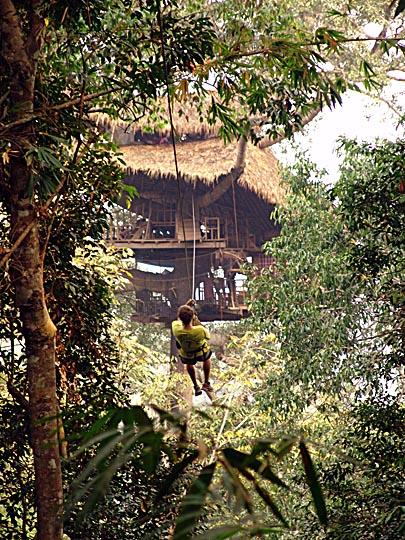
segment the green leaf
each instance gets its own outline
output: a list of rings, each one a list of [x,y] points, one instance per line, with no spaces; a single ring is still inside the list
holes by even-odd
[[[317,514],[320,521],[324,526],[327,526],[328,522],[326,507],[321,487],[318,481],[313,463],[305,443],[302,440],[299,445],[299,448],[306,476],[307,482],[310,488]]]
[[[237,471],[238,470],[247,478],[250,474],[244,467],[238,469],[232,466],[224,456],[222,463],[228,474],[223,476],[223,481],[225,486],[228,490],[231,495],[234,495],[238,504],[246,509],[250,514],[253,512],[252,507],[252,503],[251,496],[243,484],[240,480],[238,476]]]
[[[399,0],[394,14],[394,18],[396,17],[405,10],[405,0]]]
[[[192,484],[187,494],[182,501],[179,517],[177,518],[173,537],[173,540],[188,540],[191,536],[192,532],[201,513],[204,502],[210,486],[215,469],[217,463],[213,463],[203,468],[199,476]]]
[[[242,527],[235,525],[227,525],[211,529],[197,536],[198,540],[224,540],[232,537],[242,531]]]
[[[231,465],[238,469],[250,468],[259,474],[264,478],[277,485],[284,488],[287,488],[286,484],[279,478],[276,475],[269,466],[262,462],[252,455],[246,454],[232,448],[228,448],[223,450],[224,455]]]
[[[284,439],[283,439],[279,445],[277,447],[277,455],[280,460],[282,458],[289,453],[296,444],[298,439],[296,438],[298,437],[289,437]]]
[[[100,434],[100,432],[110,421],[114,416],[116,412],[116,409],[110,409],[107,413],[103,415],[95,422],[92,425],[89,429],[83,436],[83,440],[88,441],[86,440],[93,439],[96,435]]]
[[[120,419],[125,423],[129,424],[132,422],[136,423],[139,427],[153,428],[153,422],[141,406],[135,406],[128,409],[123,409],[122,415]]]
[[[136,438],[138,443],[143,443],[144,446],[141,453],[140,459],[143,467],[148,474],[152,474],[155,473],[161,457],[161,446],[163,434],[159,433],[150,430],[146,430],[140,433]]]
[[[129,209],[131,207],[131,203],[132,201],[135,197],[139,198],[139,193],[136,187],[132,186],[122,183],[122,187],[123,191],[125,194],[125,201],[126,207]]]
[[[289,526],[269,493],[257,483],[255,483],[255,489],[265,503],[270,509],[277,519],[278,519],[284,524],[286,528],[289,528]]]
[[[185,413],[181,412],[175,412],[177,413],[169,412],[155,405],[151,404],[150,407],[152,409],[158,414],[161,424],[164,424],[165,422],[169,423],[172,428],[183,431],[186,429],[186,423],[187,425],[186,417]],[[211,417],[207,416],[206,419],[211,420]],[[200,411],[196,411],[197,414]]]
[[[174,465],[170,473],[163,482],[155,498],[155,503],[159,502],[159,501],[163,496],[167,495],[169,490],[173,483],[177,480],[187,467],[189,465],[195,461],[199,457],[199,453],[200,452],[196,451],[185,457],[182,461]]]

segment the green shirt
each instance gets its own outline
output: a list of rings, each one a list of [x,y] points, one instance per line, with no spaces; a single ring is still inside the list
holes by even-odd
[[[210,333],[206,328],[200,325],[192,326],[192,329],[185,329],[182,322],[178,320],[172,322],[172,330],[173,334],[180,346],[179,355],[185,358],[192,358],[202,356],[205,352],[209,350],[209,345],[206,340],[210,340]]]

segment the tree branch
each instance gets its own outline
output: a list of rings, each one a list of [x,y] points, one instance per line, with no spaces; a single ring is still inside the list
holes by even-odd
[[[404,116],[404,111],[402,111],[397,108],[393,105],[392,100],[388,100],[384,98],[381,96],[376,97],[369,94],[365,94],[368,95],[374,99],[377,99],[388,106],[388,108],[392,110],[395,114],[401,118],[405,117]]]
[[[56,112],[63,110],[76,105],[81,105],[85,102],[87,102],[104,95],[107,95],[119,90],[122,87],[117,86],[109,89],[101,90],[98,92],[82,96],[52,107],[46,108],[45,111],[49,111]],[[0,130],[0,134],[1,134],[15,127],[22,125],[31,121],[43,117],[43,111],[39,113],[26,116],[17,120],[6,125]]]
[[[266,47],[261,49],[247,50],[243,51],[239,50],[232,51],[222,56],[218,56],[213,62],[214,63],[219,60],[223,61],[230,60],[237,58],[244,58],[254,56],[270,55],[274,53],[274,49],[270,47]],[[352,38],[344,38],[336,39],[335,41],[337,45],[341,44],[365,42],[373,41],[378,42],[390,41],[393,42],[399,42],[403,41],[403,37],[356,37]],[[317,47],[321,45],[325,45],[325,43],[318,41],[311,41],[309,42],[301,43],[296,45],[304,47]],[[291,43],[285,42],[285,45],[291,45]]]
[[[29,403],[28,401],[22,394],[18,389],[17,390],[9,380],[7,383],[7,388],[12,397],[21,405],[24,410],[28,410]]]
[[[240,137],[238,145],[238,151],[235,165],[229,173],[220,176],[217,183],[212,190],[197,199],[196,204],[198,208],[206,207],[212,204],[216,201],[231,187],[233,182],[238,180],[244,171],[247,142],[246,138]]]
[[[264,138],[257,144],[258,148],[263,149],[267,148],[282,141],[286,139],[285,135],[280,134],[277,138],[273,139],[269,137]],[[321,112],[321,107],[316,107],[318,108],[312,110],[311,113],[306,116],[302,121],[302,125],[292,130],[295,133],[302,131],[304,127],[308,124]]]
[[[404,76],[402,77],[393,75],[388,72],[387,75],[388,76],[390,80],[394,80],[400,82],[405,82],[405,73],[404,70],[400,69],[396,69],[395,71],[400,71],[398,72],[404,73]]]
[[[244,167],[238,169],[233,167],[230,172],[219,177],[218,182],[213,189],[208,192],[197,199],[196,204],[198,208],[207,207],[212,204],[220,198],[231,186],[233,181],[237,181],[243,173]]]
[[[9,250],[6,253],[0,261],[0,268],[9,260],[12,255],[21,244],[30,232],[37,222],[37,218],[35,218],[25,228]],[[65,177],[57,187],[55,192],[50,196],[45,204],[41,208],[42,211],[47,210],[55,196],[59,193],[63,186],[65,182]]]
[[[377,39],[381,39],[385,39],[388,29],[388,25],[384,25],[376,40],[376,41],[371,50],[371,54],[375,54],[378,50],[379,46]],[[385,19],[390,19],[391,17],[391,12],[394,7],[396,3],[396,0],[392,0],[389,4],[385,6],[384,13]]]

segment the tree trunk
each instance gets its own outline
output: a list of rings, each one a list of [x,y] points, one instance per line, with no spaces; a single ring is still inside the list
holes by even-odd
[[[244,172],[246,155],[247,141],[246,137],[240,137],[238,144],[238,149],[235,166],[231,170],[230,172],[221,176],[218,182],[213,189],[198,198],[196,202],[197,212],[201,208],[208,207],[217,201],[232,185],[232,183],[237,181]]]
[[[34,458],[36,499],[37,509],[37,540],[58,540],[62,538],[62,506],[63,502],[62,479],[57,432],[57,410],[55,364],[54,358],[55,352],[55,328],[49,316],[44,299],[43,272],[37,226],[35,224],[20,246],[15,252],[12,262],[16,304],[20,311],[27,358],[27,376],[29,401],[30,437]],[[15,238],[36,219],[33,207],[29,200],[23,198],[14,202],[12,209],[12,228]]]
[[[16,306],[20,311],[27,363],[28,406],[30,422],[30,441],[33,450],[37,512],[37,540],[60,540],[62,536],[62,509],[63,497],[61,467],[57,434],[57,411],[55,360],[55,328],[49,316],[45,301],[43,277],[43,264],[38,227],[40,204],[33,196],[34,188],[32,184],[41,180],[34,177],[25,157],[26,151],[36,146],[35,132],[33,128],[34,94],[37,61],[42,47],[45,19],[40,16],[40,0],[32,0],[27,7],[29,15],[29,27],[26,33],[11,0],[0,0],[0,32],[2,37],[1,54],[8,64],[10,79],[11,123],[9,128],[10,140],[10,162],[9,197],[11,216],[11,243],[14,247],[11,264]]]

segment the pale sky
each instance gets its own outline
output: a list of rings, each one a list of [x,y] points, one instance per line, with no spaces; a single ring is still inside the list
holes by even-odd
[[[318,166],[327,170],[329,174],[327,180],[334,182],[338,176],[339,161],[335,152],[338,137],[342,136],[368,142],[378,138],[386,138],[393,141],[399,138],[405,139],[405,129],[396,129],[397,116],[392,113],[387,105],[383,103],[379,103],[356,92],[348,92],[343,99],[343,104],[332,111],[328,109],[323,112],[308,126],[303,134],[296,135],[295,139],[303,149],[308,150],[308,155]],[[293,158],[287,142],[271,148],[278,159],[283,163],[289,163]],[[396,94],[401,103],[405,106],[405,81],[398,86],[399,90]]]

